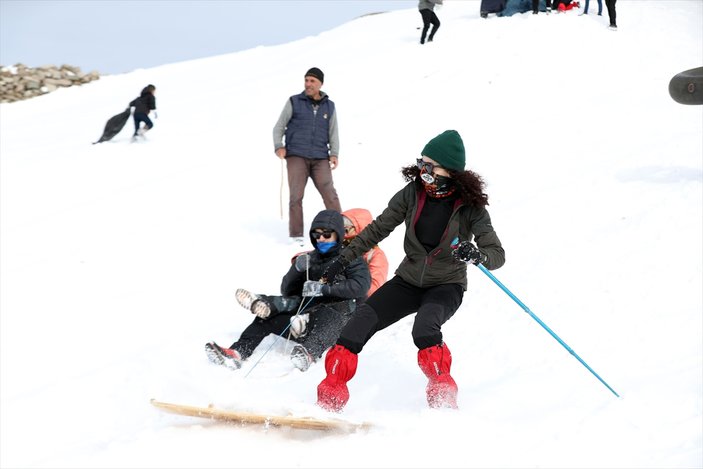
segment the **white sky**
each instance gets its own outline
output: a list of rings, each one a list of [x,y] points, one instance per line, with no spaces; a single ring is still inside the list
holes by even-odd
[[[69,64],[81,67],[85,71],[97,70],[102,74],[122,73],[142,68],[238,51],[258,46],[275,45],[318,34],[365,14],[408,8],[418,3],[414,0],[223,0],[181,0],[168,2],[168,8],[162,0],[0,0],[0,65],[13,65],[19,62],[32,66]]]
[[[561,14],[479,19],[477,2],[448,2],[438,13],[443,25],[432,44],[420,46],[416,8],[363,18],[317,36],[282,45],[135,71],[0,107],[0,467],[103,468],[126,467],[651,468],[701,468],[703,462],[703,106],[679,106],[668,95],[668,82],[676,72],[700,66],[703,55],[703,3],[698,1],[618,2],[619,32],[608,31],[606,17]],[[268,338],[239,373],[209,364],[202,348],[210,339],[229,346],[253,317],[234,302],[235,288],[275,294],[297,248],[288,244],[287,220],[279,215],[281,167],[272,150],[271,131],[287,97],[302,90],[304,71],[314,64],[326,71],[325,87],[339,111],[341,150],[335,180],[343,208],[366,207],[376,216],[404,184],[398,169],[413,162],[429,139],[451,127],[464,136],[468,166],[486,178],[492,221],[505,247],[507,263],[493,273],[623,397],[616,398],[479,270],[469,269],[469,289],[459,310],[443,327],[459,389],[459,411],[429,411],[425,404],[425,379],[417,365],[411,316],[375,336],[362,352],[343,418],[374,422],[376,429],[346,436],[220,424],[162,413],[149,405],[149,399],[278,414],[319,415],[314,392],[325,371],[321,362],[302,373],[292,368],[284,342]],[[109,117],[121,111],[147,82],[157,85],[158,116],[146,142],[130,144],[131,124],[110,142],[94,145]],[[402,226],[381,243],[393,270],[402,259]],[[323,207],[312,185],[305,196],[306,222]],[[256,80],[240,71],[258,69]]]

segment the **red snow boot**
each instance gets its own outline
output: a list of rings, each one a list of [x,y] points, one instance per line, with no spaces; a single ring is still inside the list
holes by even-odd
[[[319,384],[317,389],[318,397],[317,405],[326,410],[336,412],[341,412],[345,406],[349,398],[349,392],[346,384],[355,374],[357,366],[358,356],[341,345],[336,345],[326,353],[325,362],[325,367],[327,374],[326,378]]]
[[[450,374],[451,362],[452,362],[451,353],[445,343],[427,348],[418,351],[418,365],[429,380],[426,390],[428,404],[430,408],[447,408],[458,409],[457,402],[458,386]]]

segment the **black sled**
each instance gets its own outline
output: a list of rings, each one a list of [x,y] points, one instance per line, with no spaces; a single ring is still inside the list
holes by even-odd
[[[693,105],[703,104],[703,66],[678,73],[671,80],[669,84],[669,93],[673,100],[680,104]]]
[[[105,141],[109,141],[121,131],[124,127],[131,114],[129,106],[123,112],[112,117],[108,120],[105,126],[103,134],[98,141],[92,143],[94,144],[101,143]]]

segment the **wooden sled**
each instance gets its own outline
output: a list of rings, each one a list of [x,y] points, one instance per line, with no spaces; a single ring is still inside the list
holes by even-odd
[[[175,414],[245,424],[258,424],[267,426],[286,427],[301,429],[344,432],[353,432],[359,430],[367,430],[371,427],[371,423],[355,423],[339,419],[322,419],[310,417],[304,417],[269,415],[252,413],[242,411],[217,409],[211,405],[207,407],[201,407],[163,402],[151,398],[151,404],[160,409]]]

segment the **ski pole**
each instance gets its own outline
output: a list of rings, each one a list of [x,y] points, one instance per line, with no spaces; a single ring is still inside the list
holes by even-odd
[[[572,355],[587,369],[604,385],[617,397],[620,397],[618,393],[610,386],[577,354],[556,334],[542,321],[521,301],[490,272],[489,272],[487,268],[481,264],[476,264],[478,268],[482,271],[511,298],[528,314],[568,351]]]
[[[264,357],[273,347],[277,343],[278,338],[282,338],[283,334],[290,328],[291,324],[290,321],[288,325],[276,338],[276,339],[269,347],[254,364],[246,374],[244,378],[248,377],[249,375]],[[300,314],[310,303],[315,297],[310,297],[303,307],[303,303],[301,303],[301,306],[296,314],[296,316]]]

